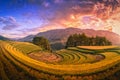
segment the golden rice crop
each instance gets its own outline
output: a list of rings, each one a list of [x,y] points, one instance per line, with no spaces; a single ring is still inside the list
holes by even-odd
[[[92,49],[96,50],[97,49],[104,49],[115,48],[119,46],[78,46],[79,48]]]
[[[120,62],[120,56],[113,57],[113,58],[108,60],[106,59],[99,62],[93,63],[89,64],[91,63],[87,63],[78,65],[71,65],[73,64],[69,65],[59,65],[47,64],[43,62],[37,61],[28,57],[24,55],[20,52],[16,50],[17,49],[8,44],[6,44],[5,49],[16,59],[22,63],[26,64],[26,65],[38,70],[41,70],[46,71],[50,73],[59,74],[79,74],[92,73],[104,70],[111,67]]]

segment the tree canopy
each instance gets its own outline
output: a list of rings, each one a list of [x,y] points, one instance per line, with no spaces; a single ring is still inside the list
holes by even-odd
[[[34,37],[32,41],[33,41],[34,44],[39,46],[43,48],[43,50],[47,50],[50,51],[51,50],[49,42],[46,38],[42,37]]]
[[[86,36],[83,32],[83,34],[74,34],[69,36],[67,41],[66,44],[66,48],[69,47],[82,46],[101,46],[112,45],[112,43],[104,37],[97,36],[95,37],[90,37]]]

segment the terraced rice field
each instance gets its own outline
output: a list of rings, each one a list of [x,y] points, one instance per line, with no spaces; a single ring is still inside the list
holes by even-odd
[[[102,49],[111,49],[109,48],[113,49],[111,48],[117,48],[119,46],[78,46],[78,48],[87,49],[95,50]]]
[[[80,47],[72,47],[51,53],[47,52],[43,52],[41,48],[30,43],[22,42],[8,42],[0,41],[0,60],[1,58],[0,65],[0,80],[102,80],[100,79],[104,80],[108,79],[113,75],[120,71],[120,48],[116,46],[108,46],[100,47],[98,45],[96,50],[95,46],[90,46],[90,49],[88,46]],[[30,54],[34,54],[31,56],[39,56],[40,59],[38,60],[32,57],[30,57]],[[113,80],[115,80],[116,77],[112,77]],[[44,58],[49,58],[47,59]]]
[[[17,42],[13,41],[15,42],[11,41],[8,41],[9,44],[16,48],[20,51],[25,54],[28,54],[32,52],[32,51],[36,52],[34,51],[41,51],[42,49],[42,48],[28,42],[19,42],[15,41]]]

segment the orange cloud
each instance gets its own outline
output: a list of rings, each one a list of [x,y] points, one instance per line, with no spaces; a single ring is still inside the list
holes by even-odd
[[[58,9],[52,17],[48,18],[47,17],[48,23],[47,25],[43,25],[43,26],[39,28],[40,33],[41,32],[49,30],[65,28],[74,27],[74,28],[89,29],[102,30],[106,30],[116,32],[116,30],[118,34],[117,28],[120,24],[118,23],[116,23],[116,21],[120,21],[120,15],[119,13],[120,9],[117,4],[116,2],[113,2],[117,5],[112,5],[111,2],[107,1],[109,2],[104,2],[105,1],[101,0],[102,2],[96,2],[88,1],[90,2],[84,1],[81,2],[81,3],[74,5],[71,6],[71,4],[63,5],[58,4],[62,7],[58,8]]]

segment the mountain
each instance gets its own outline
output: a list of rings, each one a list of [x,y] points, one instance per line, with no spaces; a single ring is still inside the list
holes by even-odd
[[[9,40],[9,39],[0,35],[0,40]]]
[[[9,40],[9,39],[0,35],[0,40]]]
[[[19,41],[30,41],[30,43],[35,35],[29,35],[23,38],[17,40]]]
[[[44,32],[41,32],[35,35],[30,35],[21,39],[18,40],[21,41],[32,41],[33,37],[36,36],[42,36],[46,37],[50,42],[52,46],[53,44],[53,48],[59,47],[57,48],[63,48],[66,42],[68,37],[71,35],[76,33],[79,34],[85,33],[86,35],[90,37],[93,36],[95,37],[97,35],[98,36],[105,37],[110,41],[111,41],[113,45],[120,45],[120,35],[117,34],[112,32],[100,30],[85,29],[72,28],[69,28],[65,29],[60,29],[52,30]]]

